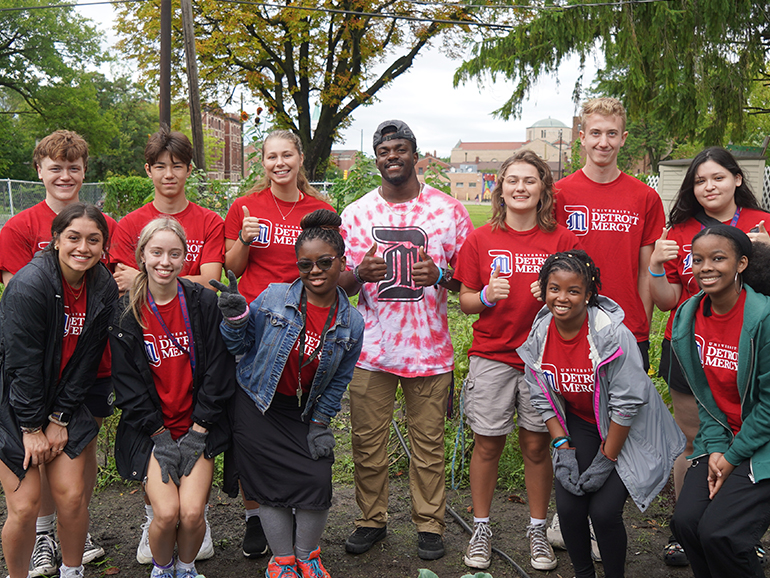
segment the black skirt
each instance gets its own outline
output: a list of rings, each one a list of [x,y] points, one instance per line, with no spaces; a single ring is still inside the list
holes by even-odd
[[[276,393],[268,410],[263,415],[253,401],[241,388],[237,387],[231,408],[233,439],[232,453],[234,465],[229,475],[236,477],[228,482],[240,481],[245,498],[273,507],[290,507],[312,510],[323,510],[331,508],[333,455],[313,460],[309,452],[307,438],[309,423],[303,422],[301,416],[307,402],[307,395],[303,396],[302,404],[298,407],[297,398]]]

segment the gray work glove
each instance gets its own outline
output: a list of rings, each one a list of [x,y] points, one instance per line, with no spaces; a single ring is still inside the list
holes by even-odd
[[[179,449],[181,456],[181,460],[179,466],[179,470],[182,476],[189,476],[199,458],[204,454],[206,439],[209,432],[198,432],[190,428],[187,434],[181,440],[179,444]]]
[[[179,487],[178,465],[181,457],[179,448],[176,442],[172,439],[170,430],[166,430],[161,433],[151,438],[154,443],[153,453],[160,466],[162,479],[163,483],[168,483],[170,478]]]
[[[308,445],[311,456],[315,461],[321,457],[325,457],[331,454],[336,443],[334,436],[330,428],[327,426],[311,421],[307,438]]]
[[[236,328],[240,327],[248,322],[248,315],[244,315],[247,311],[248,305],[245,298],[238,291],[238,285],[236,275],[229,269],[227,273],[229,283],[229,287],[218,281],[213,279],[208,282],[221,293],[218,298],[218,306],[222,313],[225,322],[232,327]]]
[[[601,488],[615,467],[615,462],[606,457],[600,449],[589,467],[581,474],[577,485],[586,493],[596,492]]]
[[[557,479],[564,489],[574,495],[579,496],[584,494],[584,490],[580,488],[579,483],[580,476],[574,448],[565,448],[563,449],[555,449],[553,457],[553,462],[554,474]]]

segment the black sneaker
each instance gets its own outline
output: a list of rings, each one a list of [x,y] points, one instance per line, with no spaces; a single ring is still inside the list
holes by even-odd
[[[444,556],[445,551],[442,536],[436,533],[426,532],[418,532],[418,554],[421,559],[426,560],[435,560]]]
[[[256,558],[264,556],[268,553],[268,543],[261,525],[260,516],[251,516],[246,523],[246,530],[243,541],[242,547],[244,556],[248,558]]]
[[[663,558],[666,565],[676,567],[681,567],[689,565],[688,559],[682,547],[675,538],[671,537],[667,545],[665,546],[664,551]]]
[[[387,527],[365,527],[361,526],[356,529],[347,539],[345,543],[345,548],[348,553],[355,554],[360,554],[366,552],[371,549],[376,542],[386,537],[387,531]]]

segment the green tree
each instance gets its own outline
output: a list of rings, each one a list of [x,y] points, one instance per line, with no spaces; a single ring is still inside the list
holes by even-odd
[[[536,81],[545,75],[557,72],[564,59],[577,55],[583,64],[589,56],[598,51],[605,60],[596,82],[599,92],[616,96],[623,100],[632,117],[658,118],[667,137],[678,139],[697,137],[711,144],[720,144],[726,136],[739,139],[745,129],[745,107],[754,81],[766,72],[770,48],[770,24],[766,0],[673,0],[648,3],[590,3],[583,7],[584,0],[513,0],[513,5],[527,15],[526,20],[508,34],[486,39],[475,44],[473,56],[460,67],[455,76],[456,84],[489,75],[494,79],[498,75],[516,82],[511,98],[496,112],[504,118],[519,116],[523,102]]]
[[[668,158],[672,148],[672,140],[666,137],[662,122],[654,119],[643,118],[639,120],[630,120],[627,124],[628,136],[624,145],[620,150],[618,156],[618,166],[626,172],[630,172],[638,162],[646,156],[649,160],[651,173],[658,173],[659,162]]]
[[[92,65],[100,63],[103,57],[99,45],[101,37],[97,30],[69,4],[65,4],[62,0],[0,0],[0,8],[6,9],[0,13],[0,91],[11,91],[21,96],[32,109],[40,112],[38,100],[42,92],[46,92],[51,85],[72,77],[73,71],[81,71]],[[57,8],[41,8],[59,4]],[[21,7],[30,7],[30,9],[13,10]]]
[[[425,183],[447,194],[451,194],[451,184],[444,167],[436,161],[431,160],[424,172],[424,179]]]
[[[290,129],[300,137],[305,153],[305,168],[310,181],[319,178],[339,130],[346,127],[357,107],[371,103],[380,90],[409,69],[418,53],[433,39],[445,33],[460,32],[445,21],[469,21],[473,19],[467,7],[393,0],[381,3],[374,0],[284,0],[268,5],[237,4],[202,0],[195,5],[197,48],[200,65],[199,75],[203,95],[213,101],[233,92],[238,85],[244,85],[268,108],[276,127]],[[159,0],[127,4],[118,7],[118,30],[122,37],[119,46],[123,53],[136,60],[145,81],[157,83]],[[173,46],[175,59],[174,74],[176,93],[184,86],[179,9],[175,2]],[[318,105],[318,121],[312,118],[314,105]],[[403,21],[401,17],[424,19],[420,21]]]

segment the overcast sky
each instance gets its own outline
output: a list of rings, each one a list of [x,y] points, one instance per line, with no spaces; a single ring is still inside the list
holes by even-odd
[[[447,156],[458,141],[525,141],[527,127],[549,116],[571,126],[575,108],[571,98],[578,71],[577,59],[565,63],[561,68],[559,78],[551,77],[537,83],[523,109],[521,119],[505,121],[494,118],[492,112],[501,107],[510,95],[512,84],[499,80],[495,83],[488,81],[481,85],[473,82],[461,86],[456,89],[452,87],[453,74],[460,62],[448,59],[436,49],[431,48],[417,57],[415,64],[388,87],[378,93],[378,103],[354,111],[352,124],[342,135],[344,140],[333,148],[360,149],[363,136],[363,150],[371,154],[372,134],[381,121],[393,118],[404,120],[414,131],[421,152],[435,152],[440,156]],[[111,5],[92,5],[77,9],[85,16],[92,19],[107,36],[108,43],[114,43],[115,37],[112,27],[114,11]],[[590,59],[584,77],[583,90],[589,88],[596,69],[594,64]]]

